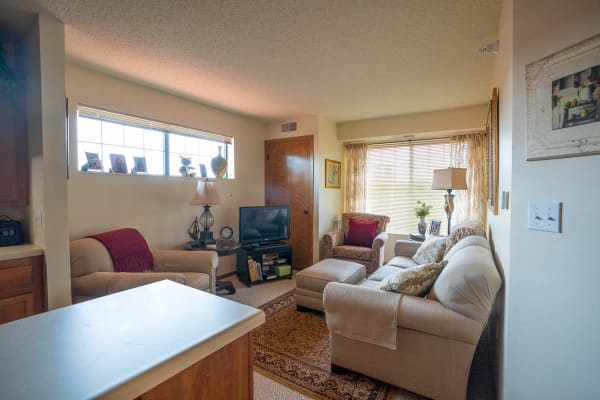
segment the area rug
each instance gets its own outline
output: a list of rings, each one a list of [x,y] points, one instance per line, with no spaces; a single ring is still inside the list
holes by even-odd
[[[264,305],[262,308],[267,317],[266,323],[254,331],[254,367],[256,371],[312,397],[319,399],[359,399],[380,400],[389,399],[393,391],[391,386],[363,375],[350,372],[339,374],[330,372],[330,355],[328,330],[322,313],[296,311],[294,293],[289,293]]]

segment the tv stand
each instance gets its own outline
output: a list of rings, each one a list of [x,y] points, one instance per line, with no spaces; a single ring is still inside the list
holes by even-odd
[[[267,282],[285,278],[291,279],[292,275],[292,249],[290,245],[282,242],[270,242],[266,243],[252,244],[243,245],[237,254],[236,265],[236,270],[238,278],[249,287],[255,284]]]

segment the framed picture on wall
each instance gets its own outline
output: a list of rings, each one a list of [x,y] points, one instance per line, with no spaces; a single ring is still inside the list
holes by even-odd
[[[600,154],[600,33],[590,38],[527,65],[526,70],[527,132],[527,161],[597,154]]]
[[[325,188],[341,188],[341,162],[328,159],[325,159]]]
[[[498,191],[499,169],[499,124],[498,119],[499,105],[498,101],[499,97],[497,88],[493,88],[492,95],[489,105],[488,119],[486,124],[487,136],[487,152],[488,156],[487,163],[487,176],[488,190],[487,201],[488,207],[494,215],[498,215]]]

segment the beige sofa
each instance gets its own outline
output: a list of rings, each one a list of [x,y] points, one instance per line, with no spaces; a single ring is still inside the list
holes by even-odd
[[[102,243],[92,238],[83,238],[71,242],[70,247],[72,294],[74,303],[128,289],[154,282],[167,279],[199,289],[215,293],[216,270],[218,262],[217,252],[206,251],[152,250],[154,271],[148,272],[115,272],[110,254]]]
[[[417,265],[410,259],[421,243],[399,241],[395,246],[396,257],[379,269],[360,285],[333,283],[327,285],[324,292],[324,306],[331,339],[332,367],[338,366],[361,373],[434,399],[465,399],[470,367],[476,347],[491,311],[502,281],[494,262],[487,240],[480,236],[469,236],[456,243],[444,257],[448,262],[426,298],[411,296],[379,289],[382,280],[399,269]]]

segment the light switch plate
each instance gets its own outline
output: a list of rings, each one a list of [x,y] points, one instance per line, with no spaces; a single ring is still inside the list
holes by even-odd
[[[535,230],[559,233],[561,232],[561,226],[562,208],[560,202],[528,202],[528,230]]]

